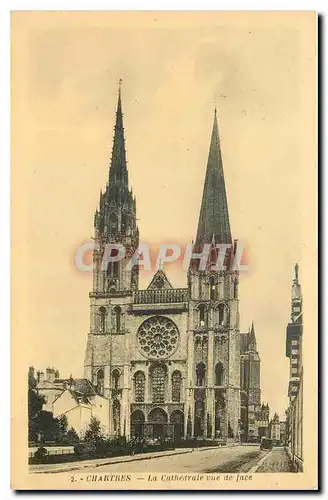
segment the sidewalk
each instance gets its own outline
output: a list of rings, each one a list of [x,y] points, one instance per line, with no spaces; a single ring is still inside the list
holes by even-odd
[[[72,462],[57,464],[51,464],[29,465],[29,471],[32,473],[43,473],[66,472],[77,470],[81,470],[85,468],[93,468],[109,464],[113,464],[126,462],[130,462],[138,460],[145,460],[165,456],[183,454],[192,452],[192,449],[187,449],[169,450],[165,451],[145,453],[139,454],[132,456],[131,455],[118,457],[112,457]]]
[[[263,462],[259,462],[258,466],[254,472],[264,473],[283,472],[295,472],[293,465],[284,448],[275,448],[265,456]]]
[[[103,465],[137,461],[152,459],[166,456],[190,453],[196,451],[201,452],[201,451],[227,448],[239,445],[233,444],[228,444],[230,445],[219,447],[185,448],[156,452],[143,453],[132,456],[131,455],[118,457],[112,457],[89,460],[80,461],[57,464],[49,464],[29,465],[29,473],[55,473],[82,470],[85,468],[95,468]]]

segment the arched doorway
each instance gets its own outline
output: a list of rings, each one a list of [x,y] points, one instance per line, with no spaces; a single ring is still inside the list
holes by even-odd
[[[170,419],[170,423],[173,424],[173,432],[174,442],[179,442],[182,438],[183,440],[184,432],[184,414],[181,410],[176,410],[172,412]]]
[[[145,416],[141,410],[136,410],[132,413],[131,418],[131,436],[134,437],[143,437],[144,431]]]
[[[155,438],[159,438],[164,439],[165,435],[166,425],[168,420],[166,412],[163,409],[159,408],[155,408],[149,413],[148,417],[148,421],[152,426],[152,437]]]

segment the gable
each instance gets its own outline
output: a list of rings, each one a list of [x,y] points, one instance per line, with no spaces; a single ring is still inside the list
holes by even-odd
[[[154,276],[152,280],[148,286],[147,289],[171,289],[173,288],[164,271],[160,270],[158,270]]]

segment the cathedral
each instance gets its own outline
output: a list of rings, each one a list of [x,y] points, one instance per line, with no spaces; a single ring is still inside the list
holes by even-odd
[[[218,129],[217,118],[215,110],[202,200],[194,249],[201,249],[204,244],[211,244],[209,263],[201,270],[198,261],[192,260],[187,273],[187,288],[174,288],[163,270],[157,270],[147,289],[139,289],[139,270],[137,265],[127,266],[128,262],[138,249],[139,239],[136,200],[129,185],[124,135],[121,90],[119,90],[114,137],[108,180],[104,192],[100,193],[99,207],[94,215],[94,237],[96,245],[93,254],[93,288],[90,294],[91,325],[88,335],[84,366],[84,377],[90,381],[97,392],[109,401],[108,427],[110,435],[137,436],[166,439],[199,438],[232,441],[240,439],[241,417],[241,344],[239,328],[238,272],[232,264],[237,242],[232,240]],[[102,265],[106,244],[122,244],[127,252],[122,260],[109,263],[106,268]],[[211,264],[217,257],[216,244],[231,244],[232,250],[226,255],[226,270],[214,270]],[[255,405],[259,404],[260,393],[252,389]]]

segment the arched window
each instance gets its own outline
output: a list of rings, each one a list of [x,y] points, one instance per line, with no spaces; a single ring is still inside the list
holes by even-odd
[[[234,298],[237,299],[238,291],[238,285],[237,280],[234,280],[233,286],[233,290]]]
[[[121,307],[117,306],[114,308],[114,312],[115,330],[116,332],[120,332],[121,328]]]
[[[218,310],[219,312],[219,325],[223,325],[224,321],[224,304],[219,304]]]
[[[161,404],[165,402],[166,380],[166,371],[163,365],[156,365],[150,370],[151,384],[152,398],[152,402],[155,403]]]
[[[182,380],[181,373],[178,371],[174,371],[172,375],[172,401],[175,402],[180,402],[181,398],[181,390]]]
[[[122,215],[121,222],[122,232],[126,232],[128,230],[129,222],[130,222],[128,214],[127,214],[123,212]]]
[[[140,371],[135,374],[134,379],[134,398],[135,402],[144,402],[145,398],[145,376],[143,372]]]
[[[117,261],[113,261],[115,262],[110,262],[108,263],[107,272],[107,277],[110,278],[118,278],[119,276],[119,262]]]
[[[215,278],[211,277],[209,282],[210,290],[210,300],[216,300],[217,296],[217,286]]]
[[[113,234],[117,233],[118,229],[118,219],[116,214],[111,214],[109,218],[109,233],[112,234]]]
[[[101,307],[99,308],[100,318],[100,331],[101,333],[105,333],[106,331],[106,309],[105,307]]]
[[[200,326],[205,326],[207,321],[207,317],[205,305],[201,304],[198,309],[199,311],[199,322]]]
[[[103,394],[104,392],[104,371],[103,369],[99,369],[97,372],[97,376],[96,383],[97,391],[99,394]]]
[[[221,362],[220,362],[216,364],[215,371],[215,385],[218,386],[222,386],[224,382],[224,377],[223,379],[224,373],[223,366]]]
[[[113,404],[113,415],[114,433],[117,435],[121,434],[120,433],[120,405],[119,401],[115,400]]]
[[[120,383],[120,373],[118,369],[114,369],[112,373],[112,388],[115,389],[119,389]]]
[[[205,381],[206,369],[205,364],[202,362],[201,362],[196,365],[196,386],[203,386],[205,385]]]

